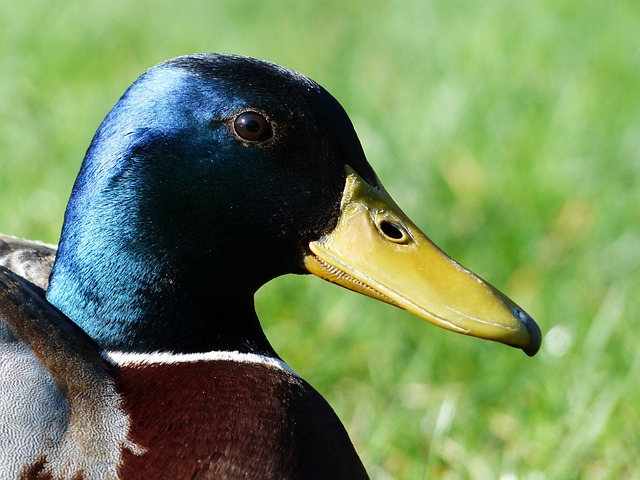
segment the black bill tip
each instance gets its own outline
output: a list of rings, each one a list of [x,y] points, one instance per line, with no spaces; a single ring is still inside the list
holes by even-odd
[[[521,347],[526,354],[531,357],[535,355],[540,349],[542,338],[542,333],[537,323],[524,311],[518,307],[514,307],[513,312],[514,314],[526,328],[529,334],[530,340],[529,344],[527,346]]]

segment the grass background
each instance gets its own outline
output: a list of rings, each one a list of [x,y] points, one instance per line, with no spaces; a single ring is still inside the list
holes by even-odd
[[[638,478],[640,474],[640,275],[640,29],[639,1],[547,0],[532,2],[445,0],[259,2],[217,1],[20,1],[0,5],[0,232],[56,242],[66,200],[85,150],[96,127],[127,86],[147,67],[175,55],[203,51],[233,52],[271,60],[308,74],[332,92],[350,113],[370,161],[390,192],[411,218],[447,252],[510,295],[537,319],[546,335],[541,353],[532,359],[515,350],[442,331],[393,308],[306,276],[280,278],[260,290],[256,304],[269,338],[281,355],[328,399],[343,420],[373,479],[464,478],[511,479]]]

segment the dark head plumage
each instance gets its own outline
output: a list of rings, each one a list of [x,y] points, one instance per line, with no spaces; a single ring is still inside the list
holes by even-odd
[[[151,343],[141,318],[160,324],[162,313],[197,317],[223,311],[236,311],[261,284],[280,274],[303,271],[304,243],[320,237],[336,224],[347,163],[374,184],[376,177],[366,161],[349,119],[335,99],[315,83],[287,69],[253,59],[226,55],[195,55],[171,60],[151,69],[135,81],[107,117],[93,139],[70,198],[48,299],[108,345],[124,347],[113,335],[124,337],[124,323],[135,317],[138,326],[125,337],[135,336],[150,350],[169,348],[169,344]],[[269,121],[270,137],[263,141],[245,141],[234,132],[233,120],[242,111],[256,111]],[[204,350],[241,345],[184,345],[184,350]],[[100,336],[93,324],[95,317],[108,324]],[[168,338],[177,339],[173,326],[163,325]],[[207,311],[188,311],[201,302]],[[101,287],[105,277],[110,278],[106,292]],[[152,305],[141,304],[145,298],[152,298]]]

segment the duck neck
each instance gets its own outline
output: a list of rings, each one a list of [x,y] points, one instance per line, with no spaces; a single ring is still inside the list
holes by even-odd
[[[253,296],[255,289],[241,290],[232,288],[222,279],[217,278],[216,271],[206,267],[183,274],[175,258],[166,255],[146,259],[124,249],[117,252],[106,252],[99,248],[93,255],[90,244],[79,250],[72,242],[63,242],[60,247],[47,292],[47,299],[91,336],[103,349],[130,352],[170,351],[177,353],[189,353],[213,351],[236,351],[277,356],[265,336],[255,312]],[[93,247],[99,242],[94,239]]]

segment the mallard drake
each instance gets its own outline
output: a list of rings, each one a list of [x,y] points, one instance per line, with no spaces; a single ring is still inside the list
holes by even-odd
[[[255,291],[268,280],[287,273],[308,273],[404,309],[440,327],[517,347],[533,356],[542,341],[539,327],[520,307],[438,249],[395,204],[368,163],[349,118],[337,101],[318,84],[296,72],[267,62],[234,55],[202,54],[171,59],[148,70],[129,88],[101,124],[87,152],[71,194],[57,251],[56,247],[4,236],[0,242],[0,478],[103,479],[127,478],[308,479],[368,478],[345,430],[328,403],[280,359],[263,333],[252,302]]]

